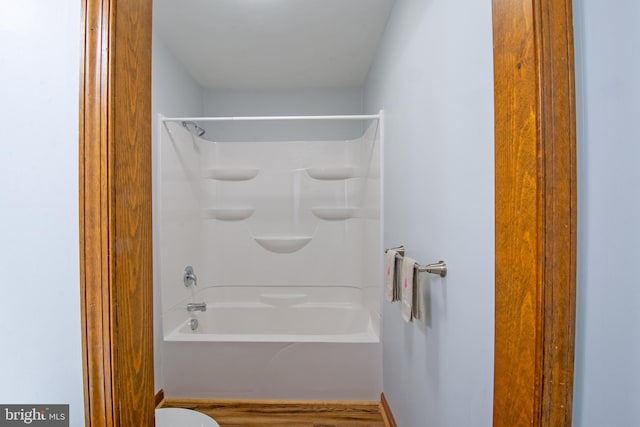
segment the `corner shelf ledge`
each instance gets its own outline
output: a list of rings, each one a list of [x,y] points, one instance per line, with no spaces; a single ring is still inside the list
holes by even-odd
[[[202,178],[226,181],[241,181],[250,180],[256,177],[260,169],[248,168],[210,168],[202,170]]]

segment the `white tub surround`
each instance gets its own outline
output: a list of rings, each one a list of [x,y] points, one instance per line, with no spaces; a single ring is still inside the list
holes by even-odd
[[[263,117],[159,118],[161,139],[159,205],[163,340],[164,390],[169,397],[329,399],[376,400],[381,390],[380,318],[382,253],[381,234],[381,113],[365,116]],[[197,276],[197,285],[184,286],[183,268],[191,264]],[[299,137],[305,126],[294,126],[288,138],[289,124],[304,122],[314,129],[311,141]],[[336,139],[333,122],[348,122],[344,138]],[[320,138],[325,129],[332,139]],[[198,137],[198,128],[207,132]]]

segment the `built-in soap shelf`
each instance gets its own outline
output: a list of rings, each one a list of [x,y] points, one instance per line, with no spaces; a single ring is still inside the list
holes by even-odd
[[[253,236],[254,240],[263,248],[271,252],[284,254],[287,253],[292,253],[301,249],[311,241],[312,236],[302,235],[283,235],[279,236]]]
[[[202,216],[206,219],[215,219],[223,221],[238,221],[250,218],[254,213],[256,209],[247,207],[248,208],[206,208],[202,209]],[[315,207],[311,209],[313,214],[318,218],[323,220],[332,221],[346,220],[357,216],[359,209],[354,207]]]
[[[318,218],[323,220],[334,221],[344,220],[352,218],[356,216],[358,212],[358,208],[350,207],[312,207],[312,213]]]
[[[358,169],[354,167],[326,167],[324,168],[307,168],[306,171],[309,176],[314,179],[321,180],[342,180],[356,177],[358,174]]]
[[[259,172],[258,168],[207,168],[202,170],[202,178],[224,181],[243,181],[250,180],[256,177]],[[354,167],[320,167],[318,168],[306,168],[305,170],[310,177],[317,180],[342,180],[358,177],[358,168]]]
[[[208,208],[202,209],[202,214],[204,218],[209,219],[215,219],[223,221],[237,221],[244,220],[252,216],[256,209],[247,207],[245,208]]]
[[[252,236],[256,243],[264,249],[273,253],[286,254],[297,252],[309,244],[313,237],[312,235],[298,234],[277,234],[273,234]],[[201,178],[222,181],[248,181],[254,179],[260,172],[259,168],[227,167],[211,167],[202,169]],[[357,167],[349,165],[335,167],[313,167],[304,169],[310,178],[317,180],[328,181],[345,180],[358,177],[360,172]],[[255,213],[256,209],[248,206],[244,207],[225,206],[217,208],[202,208],[202,216],[206,219],[213,219],[221,221],[240,221],[248,219]],[[324,221],[340,221],[357,217],[361,211],[356,207],[340,207],[319,206],[310,208],[314,216]]]
[[[202,170],[202,178],[224,181],[243,181],[250,180],[256,177],[260,169],[250,168],[209,168]]]

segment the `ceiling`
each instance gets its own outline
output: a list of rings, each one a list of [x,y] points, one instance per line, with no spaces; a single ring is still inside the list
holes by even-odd
[[[166,46],[201,86],[209,88],[251,89],[354,87],[363,85],[385,27],[394,0],[154,0],[154,30]]]

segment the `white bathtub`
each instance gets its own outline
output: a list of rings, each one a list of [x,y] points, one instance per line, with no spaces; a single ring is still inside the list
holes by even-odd
[[[379,342],[378,324],[376,314],[365,305],[365,293],[362,289],[347,287],[319,288],[303,287],[265,287],[225,288],[205,288],[192,298],[178,305],[174,311],[184,315],[165,337],[165,341],[257,342],[331,342],[372,343]],[[187,312],[186,307],[187,302],[205,302],[208,309],[204,312]],[[194,331],[189,323],[192,318],[198,320],[198,326]]]
[[[377,400],[381,391],[381,346],[379,340],[379,316],[368,302],[376,303],[380,294],[374,289],[364,290],[347,286],[330,288],[312,287],[215,287],[200,289],[190,299],[179,304],[164,316],[165,333],[160,364],[163,371],[165,395],[171,397],[200,398],[282,399],[313,400]],[[206,312],[188,313],[185,305],[189,302],[207,302]],[[196,318],[200,326],[193,332],[187,322]]]

